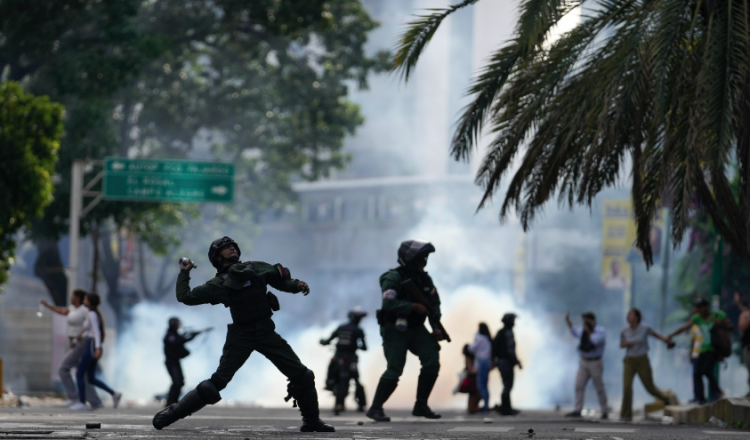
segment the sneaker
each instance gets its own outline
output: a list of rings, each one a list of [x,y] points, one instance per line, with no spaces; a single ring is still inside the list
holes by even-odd
[[[102,405],[101,403],[96,405],[90,404],[91,410],[97,410],[103,408],[103,403]]]
[[[65,401],[62,405],[66,407],[69,407],[80,401],[76,400],[69,399]]]
[[[580,418],[581,416],[581,412],[579,411],[573,411],[564,415],[566,416],[564,417],[573,417]]]
[[[92,409],[84,403],[78,402],[70,406],[71,411],[89,411]]]
[[[509,410],[501,410],[500,413],[503,416],[515,416],[519,414],[520,412],[520,411],[515,409],[511,409]]]
[[[120,392],[115,392],[112,397],[113,399],[113,408],[117,408],[120,402],[122,395],[122,393]]]
[[[621,416],[619,419],[620,422],[631,422],[632,420],[632,416]]]
[[[604,414],[603,412],[600,418],[603,420],[607,420],[609,417],[608,418],[608,413],[605,412]]]

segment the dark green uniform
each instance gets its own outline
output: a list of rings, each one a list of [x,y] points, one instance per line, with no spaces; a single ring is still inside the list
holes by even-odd
[[[439,372],[440,366],[439,356],[440,346],[436,339],[426,328],[424,324],[427,317],[412,311],[412,303],[401,283],[411,279],[422,292],[425,299],[431,303],[439,319],[440,309],[440,301],[438,293],[429,274],[403,266],[385,273],[379,278],[382,292],[381,331],[384,352],[388,367],[381,377],[380,382],[385,389],[392,390],[387,393],[386,399],[396,387],[405,365],[408,350],[419,358],[421,366],[417,392],[417,402],[425,405]],[[405,331],[397,330],[395,323],[400,318],[406,318],[409,328]]]
[[[249,324],[229,324],[227,336],[219,366],[210,379],[219,390],[224,389],[237,371],[245,362],[253,351],[257,351],[267,358],[288,378],[293,381],[302,376],[307,370],[287,342],[275,332],[275,325],[271,318],[267,316]],[[188,271],[182,270],[177,279],[176,292],[178,301],[191,306],[206,304],[222,304],[229,307],[230,301],[229,293],[230,289],[226,284],[232,284],[228,271],[219,274],[206,283],[191,290],[189,284],[190,276]],[[267,285],[270,285],[278,290],[293,293],[299,292],[298,280],[292,279],[288,270],[280,265],[272,265],[262,262],[252,262],[250,267],[258,282],[262,284],[264,293]],[[245,265],[238,263],[227,269]]]
[[[280,264],[272,265],[261,262],[239,262],[241,252],[238,244],[227,235],[212,242],[208,253],[209,261],[218,271],[215,277],[206,283],[191,290],[189,271],[196,266],[190,259],[182,258],[179,263],[181,269],[176,286],[176,294],[178,301],[191,306],[203,304],[222,304],[229,309],[233,323],[228,326],[227,336],[219,366],[211,378],[202,382],[178,402],[170,405],[155,415],[152,421],[154,427],[160,430],[198,411],[206,406],[218,403],[221,399],[220,390],[224,389],[253,351],[258,351],[271,361],[289,380],[287,401],[294,398],[295,406],[299,406],[303,423],[300,432],[336,432],[333,427],[322,422],[319,417],[319,408],[314,373],[304,366],[286,341],[275,332],[275,325],[271,319],[273,312],[279,310],[278,299],[266,289],[269,284],[278,290],[296,293],[302,291],[309,294],[309,288],[305,283],[291,278],[289,271]]]

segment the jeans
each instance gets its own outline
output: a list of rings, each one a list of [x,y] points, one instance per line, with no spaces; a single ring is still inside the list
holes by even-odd
[[[489,373],[491,369],[491,359],[482,359],[476,361],[477,367],[477,386],[479,390],[480,395],[484,403],[483,406],[483,411],[489,411],[489,402],[488,379]]]
[[[91,338],[86,338],[79,343],[84,344],[84,352],[78,366],[76,375],[79,397],[79,401],[84,404],[86,400],[85,384],[86,384],[85,378],[87,377],[89,383],[102,389],[113,395],[115,392],[103,382],[96,378],[95,374],[98,361],[94,355],[94,340]]]
[[[715,370],[717,359],[715,351],[701,352],[696,362],[696,367],[694,371],[694,384],[696,388],[695,392],[696,398],[700,403],[706,402],[703,381],[703,376],[707,377],[709,384],[709,394],[712,401],[717,400],[721,397],[722,393],[717,380]]]
[[[78,389],[76,383],[71,374],[71,370],[77,366],[83,354],[85,347],[82,341],[77,341],[77,343],[67,351],[63,358],[58,371],[59,376],[69,400],[74,401],[79,400]],[[102,403],[93,386],[84,379],[86,383],[86,400],[90,403],[92,407],[101,407]]]
[[[503,384],[503,391],[501,395],[501,412],[508,412],[512,410],[512,406],[510,396],[514,383],[514,366],[511,361],[505,359],[501,359],[498,367]]]

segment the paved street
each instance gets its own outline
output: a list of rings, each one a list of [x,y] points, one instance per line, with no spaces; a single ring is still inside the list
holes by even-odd
[[[716,428],[712,426],[686,426],[664,425],[657,422],[643,421],[628,424],[594,419],[570,420],[553,411],[527,411],[512,419],[495,416],[468,416],[455,410],[443,411],[443,419],[435,421],[414,418],[406,411],[387,411],[394,420],[390,423],[374,423],[359,413],[350,413],[337,417],[324,412],[324,419],[338,428],[335,434],[312,433],[305,434],[298,432],[300,424],[298,411],[291,409],[224,407],[208,407],[197,414],[162,431],[153,430],[150,420],[157,407],[134,407],[115,410],[105,409],[87,413],[72,413],[63,408],[0,408],[0,439],[69,439],[97,439],[101,438],[132,439],[195,439],[218,438],[224,439],[293,438],[315,439],[324,438],[381,439],[487,439],[510,438],[559,439],[623,439],[750,439],[750,432]],[[86,429],[86,423],[101,423],[101,429]]]

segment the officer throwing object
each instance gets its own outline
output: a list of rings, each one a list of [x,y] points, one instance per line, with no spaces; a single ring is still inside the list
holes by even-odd
[[[184,385],[184,378],[180,360],[186,357],[191,353],[185,347],[186,343],[192,340],[198,335],[204,331],[209,331],[211,328],[202,331],[186,332],[182,334],[178,332],[182,325],[180,319],[176,317],[171,317],[168,322],[168,329],[164,339],[164,351],[166,360],[165,364],[168,372],[172,380],[172,384],[169,391],[166,404],[168,406],[172,404],[177,403],[180,396],[181,390]]]
[[[363,411],[366,404],[365,390],[359,381],[358,362],[357,350],[367,350],[364,331],[358,326],[362,318],[368,314],[357,307],[348,312],[349,322],[338,327],[329,338],[320,340],[321,345],[328,345],[337,338],[336,352],[334,357],[329,365],[326,389],[333,392],[336,398],[334,413],[338,416],[344,409],[344,402],[348,394],[350,381],[353,379],[355,383],[355,400],[358,405],[358,411]]]
[[[432,280],[425,270],[429,254],[436,251],[431,243],[415,240],[401,242],[398,252],[399,267],[388,271],[380,277],[382,296],[382,310],[378,310],[378,321],[380,325],[387,368],[381,377],[371,406],[366,415],[371,419],[382,422],[387,422],[391,419],[384,414],[383,405],[396,388],[405,364],[407,351],[410,351],[420,359],[421,371],[418,380],[416,399],[412,415],[434,419],[441,418],[439,414],[433,413],[426,403],[436,381],[440,367],[438,341],[445,339],[451,341],[440,322],[440,299]],[[433,331],[429,333],[423,323],[428,317]]]
[[[289,270],[280,264],[272,265],[261,262],[240,262],[241,251],[237,243],[225,235],[211,244],[208,254],[210,262],[217,270],[217,274],[205,284],[191,290],[189,285],[192,262],[180,262],[181,271],[177,279],[176,294],[178,301],[191,306],[205,304],[221,304],[230,309],[233,323],[228,326],[227,336],[218,368],[211,378],[203,381],[193,390],[189,392],[177,403],[169,406],[154,416],[153,424],[156,429],[161,429],[198,411],[208,404],[215,404],[221,400],[220,391],[225,388],[253,351],[257,351],[271,361],[289,380],[287,400],[293,398],[300,409],[303,422],[301,432],[334,432],[335,428],[320,421],[318,401],[313,372],[303,365],[288,343],[275,332],[275,325],[271,318],[274,311],[279,310],[278,299],[266,289],[269,284],[276,289],[292,293],[304,292],[306,296],[311,291],[305,282],[291,278]]]

